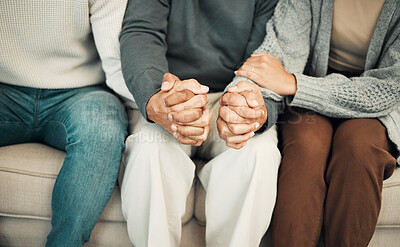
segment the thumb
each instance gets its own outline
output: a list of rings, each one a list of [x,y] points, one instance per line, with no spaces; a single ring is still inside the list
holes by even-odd
[[[174,86],[175,82],[181,80],[178,77],[170,73],[166,73],[163,77],[162,82],[161,91],[163,91],[167,92],[171,90]]]

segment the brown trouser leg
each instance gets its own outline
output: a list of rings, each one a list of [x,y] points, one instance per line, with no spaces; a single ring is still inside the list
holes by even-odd
[[[272,239],[274,247],[284,246],[289,247],[310,247],[315,246],[319,238],[323,223],[325,240],[327,247],[354,246],[366,246],[373,234],[379,213],[382,184],[383,179],[389,177],[393,171],[396,161],[389,152],[391,145],[387,138],[386,130],[378,120],[370,119],[365,119],[341,121],[329,118],[301,109],[293,109],[283,117],[285,122],[281,126],[282,150],[283,155],[278,184],[278,195],[272,225]]]
[[[326,175],[326,181],[328,188],[325,205],[324,224],[324,238],[327,247],[354,247],[352,246],[362,247],[367,246],[374,232],[378,218],[381,205],[381,196],[383,180],[391,176],[396,165],[396,160],[390,153],[393,148],[393,144],[389,141],[386,133],[386,129],[379,120],[373,119],[355,119],[342,122],[337,128],[333,138],[332,151],[332,155]]]

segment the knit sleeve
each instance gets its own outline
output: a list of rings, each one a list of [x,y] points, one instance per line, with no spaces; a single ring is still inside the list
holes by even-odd
[[[348,78],[340,74],[331,74],[321,78],[308,76],[301,74],[295,74],[297,81],[297,92],[294,97],[287,101],[291,105],[310,109],[325,115],[338,118],[375,118],[387,115],[399,106],[400,96],[400,35],[396,40],[384,51],[377,68],[365,71],[361,76],[357,77]]]
[[[167,51],[167,40],[168,19],[170,12],[170,0],[129,0],[123,23],[120,37],[121,49],[122,69],[127,86],[134,97],[141,113],[147,119],[146,107],[149,100],[153,95],[160,91],[163,75],[169,71],[166,55]]]
[[[102,67],[106,75],[106,84],[118,94],[126,100],[131,106],[135,106],[133,97],[126,86],[121,69],[119,41],[118,37],[121,29],[122,21],[126,8],[127,0],[115,0],[111,1],[105,0],[92,0],[89,2],[90,14],[90,21],[97,50],[102,62]]]
[[[278,58],[289,73],[302,73],[307,63],[310,50],[311,16],[311,4],[306,0],[280,0],[275,9],[274,14],[270,20],[266,23],[266,35],[262,43],[253,53],[256,54],[261,52],[265,52]],[[272,126],[276,121],[279,109],[283,108],[283,97],[268,89],[262,88],[261,89],[267,108],[269,117],[267,125]],[[245,81],[254,82],[246,78],[237,75],[230,84],[226,87],[226,91],[241,81]]]

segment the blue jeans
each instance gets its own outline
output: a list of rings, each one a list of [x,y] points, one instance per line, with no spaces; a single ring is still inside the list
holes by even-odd
[[[89,240],[91,232],[108,201],[115,185],[125,138],[127,134],[127,120],[125,110],[119,99],[103,86],[95,86],[72,89],[59,89],[55,90],[30,88],[7,85],[0,83],[0,146],[30,142],[40,142],[67,152],[67,154],[54,186],[52,201],[52,230],[48,236],[46,246],[81,246]]]

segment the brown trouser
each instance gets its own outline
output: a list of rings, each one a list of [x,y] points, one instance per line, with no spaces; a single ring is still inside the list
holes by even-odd
[[[322,230],[326,247],[362,247],[367,246],[374,232],[381,205],[381,196],[383,180],[391,176],[396,165],[396,161],[392,154],[393,145],[388,139],[385,127],[377,119],[358,119],[344,120],[330,118],[299,108],[292,108],[287,110],[280,125],[282,158],[279,176],[277,201],[272,222],[272,241],[274,247],[311,247],[316,246]]]

